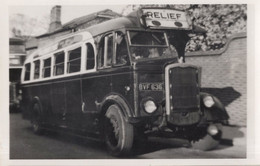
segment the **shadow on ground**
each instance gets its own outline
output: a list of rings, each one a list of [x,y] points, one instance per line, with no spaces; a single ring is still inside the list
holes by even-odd
[[[241,131],[242,127],[234,126],[228,126],[224,128],[223,129],[223,137],[221,141],[220,140],[220,144],[228,146],[234,146],[234,140],[240,138],[245,137],[245,134]]]

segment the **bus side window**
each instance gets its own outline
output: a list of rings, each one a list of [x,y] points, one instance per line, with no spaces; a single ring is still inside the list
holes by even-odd
[[[116,65],[123,65],[127,64],[128,60],[128,53],[127,46],[124,34],[120,33],[122,32],[117,32],[115,41],[116,43],[116,47],[115,45],[116,49],[115,48],[116,52],[116,56],[115,61],[116,59]]]
[[[95,62],[94,49],[92,45],[93,44],[88,43],[86,44],[87,50],[87,57],[86,68],[87,70],[92,69],[94,68],[95,64]]]
[[[106,47],[107,45],[107,58],[106,65],[104,66],[108,67],[112,65],[113,50],[113,35],[109,35],[107,38]]]
[[[99,56],[98,67],[101,68],[105,67],[109,67],[112,66],[113,49],[113,34],[110,34],[106,36],[101,40],[99,47],[99,52],[98,50]]]
[[[104,65],[104,54],[103,56],[104,50],[104,38],[100,40],[102,41],[99,42],[98,53],[98,68],[102,68]]]
[[[56,54],[55,55],[55,60],[54,71],[54,75],[60,75],[64,74],[64,61],[65,57],[64,59],[65,55],[64,52],[60,52]]]
[[[43,65],[43,70],[42,68],[43,72],[42,70],[43,75],[42,73],[43,78],[50,77],[51,73],[51,58],[47,58],[49,59],[45,59]]]
[[[30,80],[30,76],[31,64],[29,63],[25,65],[25,74],[24,81]]]
[[[81,61],[81,47],[80,47],[78,48],[77,48],[73,50],[69,51],[68,55],[67,70],[68,73],[72,73],[80,71]]]
[[[39,78],[40,74],[39,76],[40,72],[40,60],[36,60],[38,61],[34,61],[34,79],[39,79]]]

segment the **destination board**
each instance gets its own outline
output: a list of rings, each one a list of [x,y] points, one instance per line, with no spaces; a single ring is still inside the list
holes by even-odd
[[[190,27],[189,23],[188,23],[186,14],[184,11],[180,11],[172,9],[142,9],[143,13],[145,16],[146,26],[150,27],[163,28],[163,27],[170,28],[176,28],[185,29],[189,29]]]

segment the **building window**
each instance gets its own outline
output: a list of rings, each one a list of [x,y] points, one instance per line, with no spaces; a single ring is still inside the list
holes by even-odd
[[[40,60],[38,60],[34,62],[34,79],[39,79],[40,69]]]
[[[11,65],[20,65],[20,60],[17,58],[10,58],[10,60],[9,61]]]
[[[68,73],[72,73],[80,71],[81,65],[81,47],[79,48],[69,51],[68,55],[67,70]]]
[[[60,75],[64,74],[64,60],[65,54],[64,52],[60,52],[56,54],[55,55],[55,60],[54,71],[54,75]]]
[[[86,69],[89,70],[94,68],[95,64],[95,62],[94,49],[92,45],[93,44],[88,43],[86,44],[87,50],[87,56]]]
[[[25,81],[30,80],[30,76],[31,64],[29,63],[25,65],[25,75],[24,79]]]
[[[42,73],[43,77],[43,78],[50,77],[51,73],[51,58],[47,58],[49,59],[46,59],[42,62],[44,62],[43,67],[43,72],[42,70],[43,75]]]

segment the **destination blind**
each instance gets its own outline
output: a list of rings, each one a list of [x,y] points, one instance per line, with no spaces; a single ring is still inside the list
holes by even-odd
[[[143,10],[143,14],[147,17],[145,17],[146,25],[150,27],[163,28],[163,27],[172,28],[177,28],[186,29],[190,28],[190,26],[187,20],[186,14],[184,11],[180,11],[172,9],[141,9]]]

